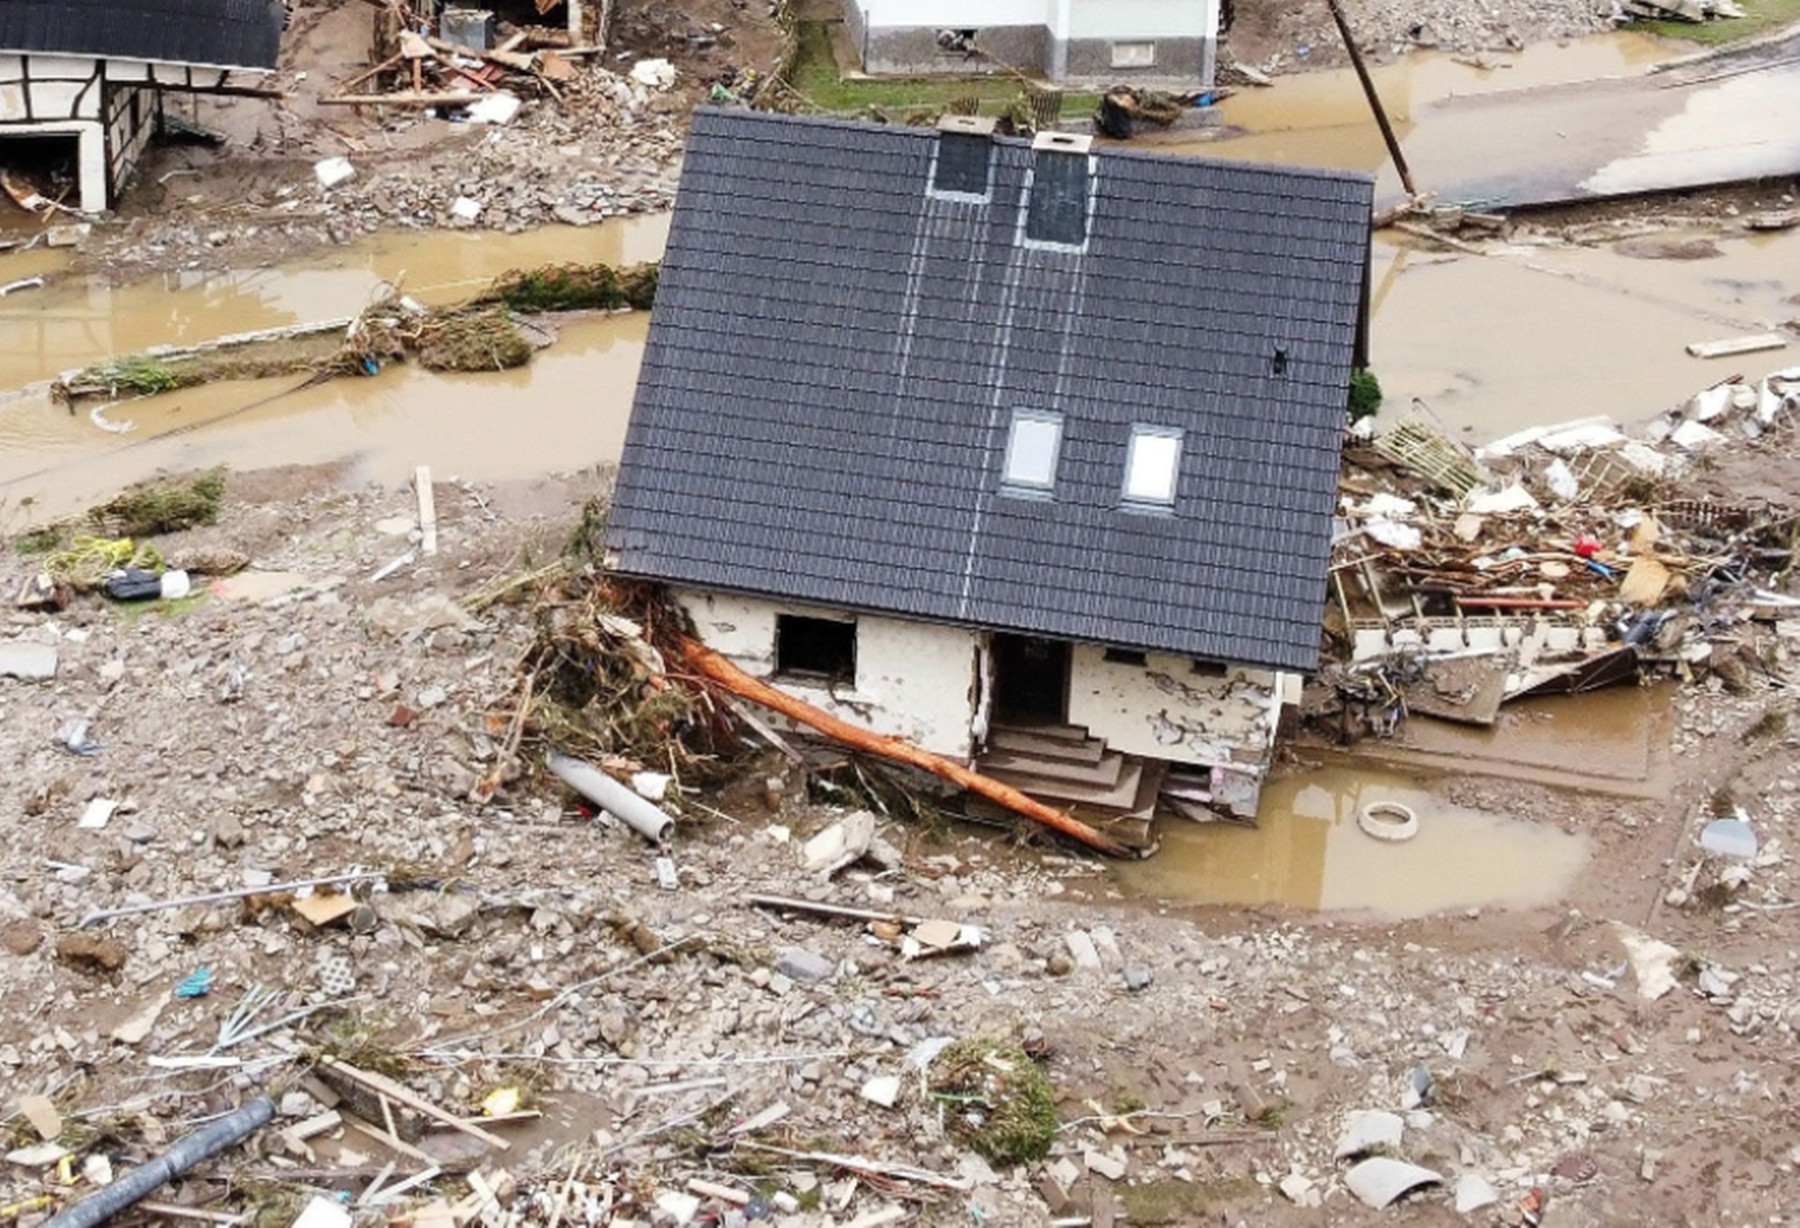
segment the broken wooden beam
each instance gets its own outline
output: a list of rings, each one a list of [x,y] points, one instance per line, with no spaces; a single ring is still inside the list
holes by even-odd
[[[466,1121],[429,1102],[402,1085],[382,1075],[360,1069],[333,1057],[325,1056],[320,1059],[320,1068],[359,1084],[385,1098],[412,1109],[423,1116],[433,1119],[501,1150],[511,1147],[508,1141]]]
[[[1697,358],[1708,359],[1782,348],[1786,347],[1787,341],[1778,334],[1767,333],[1715,341],[1690,343],[1685,347],[1688,354]]]
[[[680,645],[689,665],[698,673],[744,699],[748,699],[814,729],[849,747],[924,770],[1110,856],[1129,859],[1135,855],[1124,845],[1070,815],[1054,809],[997,780],[979,774],[903,740],[864,731],[747,674],[723,656],[690,638],[683,637]]]

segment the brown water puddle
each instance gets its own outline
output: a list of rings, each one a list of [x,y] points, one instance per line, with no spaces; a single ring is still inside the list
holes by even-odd
[[[1242,134],[1223,139],[1198,138],[1187,132],[1148,134],[1133,141],[1136,147],[1212,157],[1374,172],[1386,163],[1386,149],[1353,72],[1348,68],[1279,76],[1273,88],[1245,89],[1218,105],[1225,128]],[[1647,36],[1625,33],[1589,37],[1562,44],[1538,44],[1512,55],[1489,55],[1490,69],[1459,62],[1446,52],[1424,52],[1372,68],[1378,91],[1401,140],[1412,131],[1415,116],[1431,103],[1449,98],[1640,73],[1650,64],[1671,57],[1669,46]]]
[[[1164,823],[1161,851],[1145,861],[1120,865],[1114,873],[1130,894],[1176,903],[1252,906],[1275,904],[1311,910],[1371,913],[1395,920],[1472,907],[1528,908],[1552,904],[1568,890],[1591,854],[1591,841],[1554,827],[1446,805],[1408,777],[1390,773],[1327,768],[1299,769],[1273,778],[1264,790],[1257,829],[1218,824]],[[1418,836],[1400,844],[1368,836],[1356,822],[1360,808],[1378,802],[1399,802],[1413,809],[1419,820]]]
[[[647,323],[642,314],[580,320],[562,325],[558,342],[519,371],[450,377],[399,366],[370,379],[347,379],[293,393],[299,378],[223,383],[108,406],[101,423],[51,402],[41,384],[61,372],[113,354],[357,312],[383,284],[397,282],[423,302],[458,301],[508,269],[574,260],[628,263],[659,258],[668,221],[660,216],[580,230],[554,229],[506,238],[443,233],[381,237],[331,256],[274,269],[211,275],[178,274],[117,289],[97,279],[71,279],[0,300],[0,387],[26,390],[0,394],[0,498],[15,508],[28,500],[30,521],[76,512],[119,487],[160,470],[226,464],[241,469],[357,458],[358,477],[400,482],[420,463],[440,474],[498,481],[616,460],[622,443]],[[0,281],[12,277],[15,257],[0,259]]]

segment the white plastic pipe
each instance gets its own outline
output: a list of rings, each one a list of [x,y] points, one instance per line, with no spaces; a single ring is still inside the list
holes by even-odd
[[[657,806],[636,794],[629,787],[579,759],[553,752],[546,759],[550,771],[577,792],[603,810],[624,822],[647,839],[660,845],[672,836],[675,824],[673,818]]]

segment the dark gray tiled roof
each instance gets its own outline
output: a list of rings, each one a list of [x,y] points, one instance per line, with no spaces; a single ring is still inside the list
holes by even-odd
[[[21,51],[122,58],[225,67],[272,69],[276,64],[283,24],[282,0],[0,0],[0,51]]]
[[[925,192],[935,131],[703,110],[693,123],[607,538],[623,573],[825,605],[1283,668],[1315,668],[1346,397],[1367,257],[1372,181],[1362,176],[1100,150],[1086,253],[1026,247],[1017,242],[1030,145],[997,140],[991,203],[946,200]],[[1066,415],[1054,499],[1023,499],[999,491],[1008,424],[1015,406]],[[1133,423],[1181,427],[1187,434],[1174,514],[1120,507],[1127,439]],[[1285,375],[1272,373],[1277,346],[1289,357]]]

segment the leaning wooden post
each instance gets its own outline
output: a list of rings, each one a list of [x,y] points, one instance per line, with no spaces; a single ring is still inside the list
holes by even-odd
[[[1405,191],[1414,199],[1419,195],[1393,129],[1378,96],[1375,86],[1360,53],[1338,0],[1327,0],[1334,21],[1342,37],[1356,73],[1369,103]]]
[[[974,772],[908,742],[862,730],[745,673],[720,654],[690,638],[682,637],[680,645],[687,662],[696,672],[737,695],[782,714],[847,745],[893,761],[917,767],[1045,825],[1111,857],[1134,858],[1130,849],[1086,824],[1029,797],[1006,784]]]

